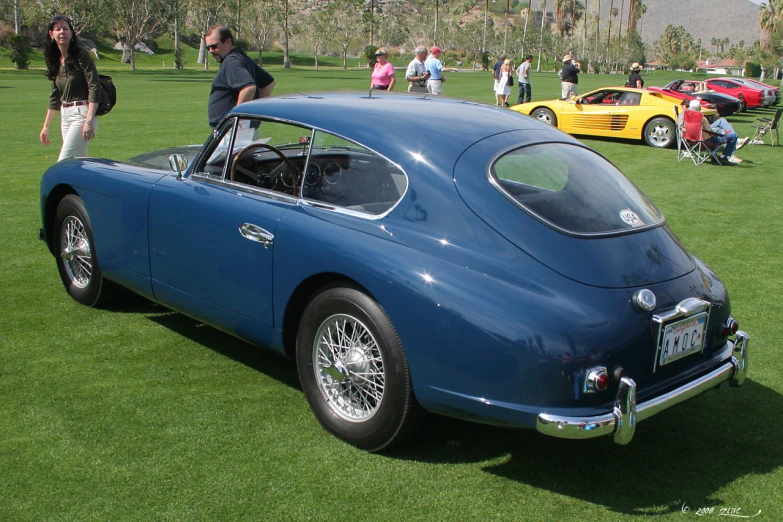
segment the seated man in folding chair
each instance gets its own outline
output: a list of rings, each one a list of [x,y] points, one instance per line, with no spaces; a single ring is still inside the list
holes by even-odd
[[[739,149],[747,143],[748,137],[738,140],[738,136],[734,131],[733,127],[723,118],[718,118],[711,125],[706,118],[702,114],[702,129],[707,143],[718,146],[725,143],[725,147],[722,155],[718,158],[721,163],[726,162],[736,164],[743,162],[740,158],[734,155],[735,150]],[[701,104],[699,100],[690,100],[687,110],[701,113]]]

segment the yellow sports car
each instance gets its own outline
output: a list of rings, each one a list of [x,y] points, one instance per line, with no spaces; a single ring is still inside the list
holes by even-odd
[[[622,87],[605,87],[568,100],[558,100],[538,101],[512,106],[512,110],[528,115],[571,134],[634,139],[642,139],[652,147],[664,148],[676,145],[674,106],[680,106],[681,100],[659,92],[654,92],[643,89]],[[709,119],[718,112],[714,109],[707,109],[703,107],[702,111]]]

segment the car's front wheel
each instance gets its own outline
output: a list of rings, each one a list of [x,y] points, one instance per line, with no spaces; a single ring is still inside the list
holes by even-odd
[[[355,289],[339,287],[325,290],[310,301],[301,319],[296,341],[296,354],[299,377],[308,402],[317,419],[325,429],[348,443],[369,451],[380,451],[397,441],[416,427],[421,414],[420,408],[414,398],[406,359],[401,342],[393,325],[383,309],[374,299]]]
[[[662,117],[658,117],[649,121],[645,127],[643,135],[646,143],[650,146],[658,148],[665,148],[672,147],[675,143],[676,138],[675,131],[674,122],[668,118]]]
[[[557,119],[553,111],[547,108],[537,108],[531,112],[530,116],[541,122],[553,127],[557,127]]]
[[[74,195],[67,195],[60,202],[57,209],[54,225],[55,252],[59,273],[66,290],[76,301],[88,306],[97,306],[105,302],[109,292],[107,285],[98,266],[94,248],[94,240],[89,217],[81,199]]]

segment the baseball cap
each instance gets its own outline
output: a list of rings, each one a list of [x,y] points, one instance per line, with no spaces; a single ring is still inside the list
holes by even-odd
[[[442,52],[440,48],[436,46],[433,46],[430,51],[430,55],[431,54],[441,53]]]
[[[693,99],[695,100],[690,100],[689,104],[689,108],[690,110],[699,111],[701,110],[701,104],[699,100]]]

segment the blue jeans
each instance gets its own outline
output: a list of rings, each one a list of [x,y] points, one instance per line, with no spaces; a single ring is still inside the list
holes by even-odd
[[[724,118],[719,118],[710,125],[714,132],[721,134],[721,136],[714,136],[705,141],[712,143],[725,143],[726,145],[723,154],[727,157],[731,157],[735,151],[738,137],[733,128]]]
[[[530,102],[532,98],[532,92],[530,83],[525,83],[520,81],[518,85],[519,95],[518,100],[518,104]]]

